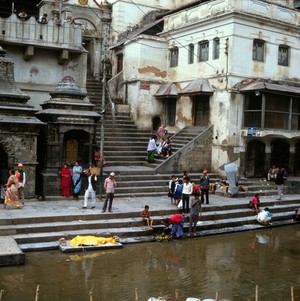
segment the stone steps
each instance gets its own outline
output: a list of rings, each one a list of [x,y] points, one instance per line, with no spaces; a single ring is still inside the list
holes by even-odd
[[[97,214],[95,211],[87,215],[79,214],[63,216],[41,216],[38,218],[21,218],[11,221],[7,224],[3,224],[5,220],[1,220],[0,235],[11,235],[24,250],[36,249],[32,244],[37,244],[39,248],[49,249],[54,247],[58,248],[57,242],[59,238],[71,239],[78,235],[91,235],[108,237],[115,235],[119,236],[124,241],[129,238],[136,238],[145,236],[152,239],[153,235],[161,232],[162,228],[160,221],[174,213],[174,210],[163,210],[151,212],[155,227],[153,230],[147,228],[137,212]],[[226,230],[228,232],[246,230],[262,227],[257,224],[253,211],[247,208],[247,204],[239,203],[222,206],[204,205],[200,224],[197,229],[200,233],[219,233]],[[273,201],[263,201],[262,208],[268,206],[272,213],[272,223],[291,221],[292,214],[296,208],[300,205],[300,199],[294,200],[277,202]],[[185,217],[185,231],[188,232],[188,217]]]

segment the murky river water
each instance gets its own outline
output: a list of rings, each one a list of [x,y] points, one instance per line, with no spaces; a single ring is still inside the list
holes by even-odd
[[[36,284],[40,285],[39,301],[79,301],[90,300],[89,291],[93,292],[93,301],[135,301],[135,288],[137,288],[139,300],[147,300],[151,297],[157,297],[161,294],[174,294],[177,288],[179,292],[180,301],[190,297],[214,298],[218,289],[220,298],[238,301],[249,300],[255,300],[255,284],[259,286],[259,301],[291,301],[291,286],[294,286],[294,300],[300,300],[300,224],[292,226],[240,233],[181,240],[163,243],[149,243],[130,245],[125,245],[122,249],[76,254],[63,254],[58,251],[44,252],[32,252],[26,254],[26,265],[18,267],[0,267],[0,289],[4,289],[4,296],[3,301],[20,301],[35,300]]]

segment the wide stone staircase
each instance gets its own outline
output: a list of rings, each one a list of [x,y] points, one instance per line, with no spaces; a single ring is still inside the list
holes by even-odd
[[[149,139],[154,133],[150,131],[140,130],[136,127],[130,115],[129,106],[116,104],[117,109],[115,114],[111,114],[111,106],[107,104],[104,122],[104,155],[106,162],[106,166],[104,169],[104,177],[112,171],[116,173],[118,186],[116,190],[116,197],[132,197],[155,196],[163,196],[167,194],[168,184],[171,174],[163,171],[164,162],[172,160],[187,144],[201,135],[208,128],[199,126],[186,127],[175,134],[167,134],[171,139],[173,154],[170,158],[164,158],[157,156],[154,163],[150,164],[147,161],[147,153],[146,151]],[[246,185],[249,190],[248,192],[240,192],[240,196],[250,196],[257,192],[263,195],[269,195],[276,194],[276,188],[272,182],[267,182],[262,179],[241,179],[240,184]],[[95,110],[101,111],[102,84],[98,81],[92,80],[88,80],[87,85],[87,89],[90,100],[95,106]],[[193,182],[198,183],[201,174],[194,173],[190,175]],[[221,177],[217,174],[210,174],[211,183],[215,183]],[[97,130],[97,136],[96,140],[100,142],[100,124]],[[175,174],[180,178],[183,171],[179,171]],[[155,171],[159,167],[160,172]],[[120,111],[117,106],[122,107]]]
[[[160,222],[164,218],[168,217],[177,210],[174,206],[170,205],[161,210],[151,210],[151,215],[154,220],[154,229],[147,228],[139,216],[139,212],[134,208],[129,212],[117,212],[102,214],[92,210],[84,213],[79,210],[72,212],[62,212],[58,214],[40,213],[38,218],[35,214],[32,216],[20,216],[13,219],[8,217],[0,219],[0,236],[9,235],[13,237],[19,245],[23,251],[41,250],[58,249],[58,240],[63,236],[67,241],[78,235],[91,235],[105,237],[116,236],[120,237],[120,242],[125,244],[149,241],[155,241],[155,236],[162,233],[163,227]],[[202,217],[197,228],[198,232],[198,236],[202,236],[225,233],[258,229],[263,227],[256,222],[253,211],[247,208],[247,201],[241,199],[233,201],[212,199],[212,204],[208,206],[204,205],[202,209]],[[272,213],[272,226],[277,226],[293,224],[296,223],[292,219],[293,213],[300,205],[300,196],[294,196],[281,201],[270,198],[262,200],[262,207],[269,207]],[[188,233],[188,217],[185,217],[185,232]],[[154,209],[156,200],[150,206]]]

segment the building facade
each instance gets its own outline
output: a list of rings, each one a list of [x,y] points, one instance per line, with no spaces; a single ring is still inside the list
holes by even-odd
[[[6,122],[0,123],[0,165],[2,170],[15,167],[21,161],[29,176],[30,182],[25,192],[27,197],[33,197],[36,193],[59,194],[60,185],[59,170],[64,162],[68,162],[72,165],[76,160],[80,160],[84,167],[88,167],[92,162],[93,145],[96,135],[96,127],[100,117],[90,102],[87,94],[86,85],[87,80],[91,79],[100,81],[103,66],[102,62],[107,52],[109,32],[109,24],[111,17],[111,8],[107,2],[69,0],[65,1],[48,0],[44,1],[12,1],[0,2],[0,44],[6,52],[5,56],[7,60],[14,62],[11,68],[15,89],[20,89],[26,96],[27,104],[36,121],[36,125],[31,125],[26,141],[22,138],[15,140],[16,145],[9,137],[25,136],[25,132],[16,133],[20,128],[12,127]],[[6,114],[6,103],[0,101],[0,110]],[[29,150],[25,157],[21,155],[25,147]],[[63,85],[73,89],[61,91]],[[5,87],[1,84],[2,92],[6,94]],[[40,16],[45,16],[46,20],[41,22]],[[72,79],[66,84],[62,79]],[[49,94],[55,96],[49,100]]]
[[[213,171],[226,162],[236,162],[240,168],[240,174],[246,176],[264,176],[272,164],[287,168],[291,174],[298,174],[300,170],[299,153],[300,149],[299,114],[300,79],[298,74],[299,50],[299,33],[298,28],[300,13],[293,6],[293,1],[246,0],[242,1],[227,0],[223,1],[197,1],[158,16],[146,26],[139,27],[136,32],[120,40],[112,46],[114,65],[114,76],[111,81],[112,91],[114,86],[123,87],[116,92],[123,101],[131,105],[131,112],[139,128],[152,129],[157,118],[172,131],[176,131],[186,126],[201,125],[213,125],[211,167]],[[122,68],[118,67],[119,57],[122,57]]]

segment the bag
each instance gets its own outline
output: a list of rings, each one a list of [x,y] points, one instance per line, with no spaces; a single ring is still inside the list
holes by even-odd
[[[178,209],[182,209],[183,207],[182,199],[181,199],[178,204],[178,206],[177,204]]]

